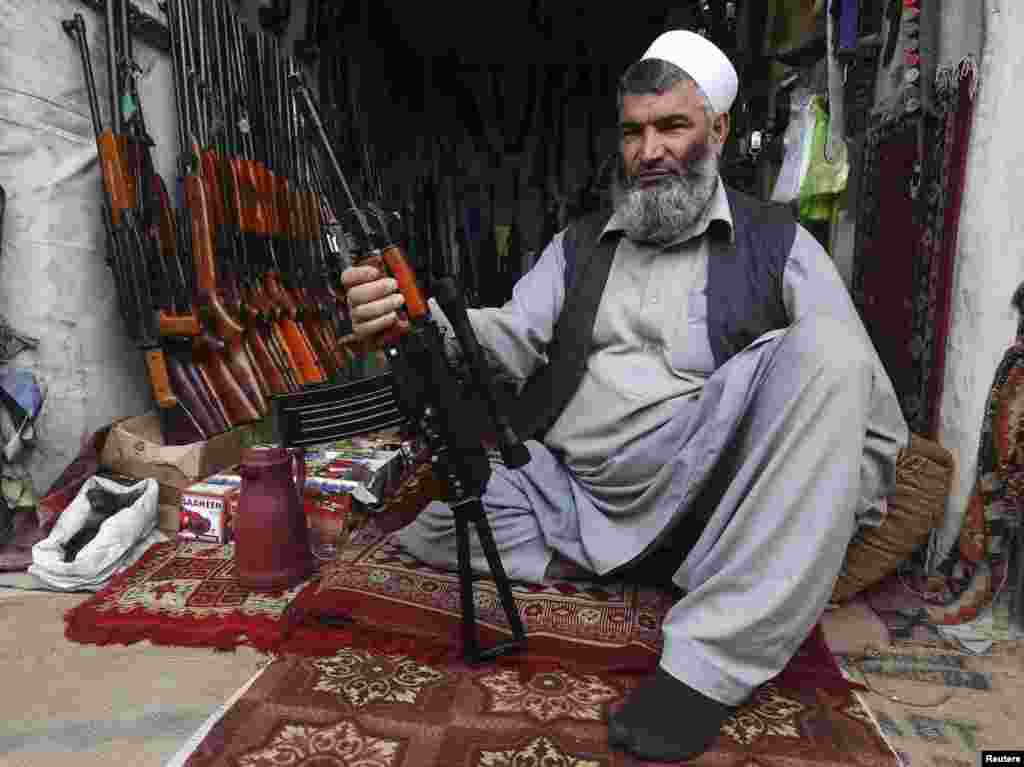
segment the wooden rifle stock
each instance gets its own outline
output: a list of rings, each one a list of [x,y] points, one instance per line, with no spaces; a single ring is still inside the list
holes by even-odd
[[[310,382],[304,376],[297,360],[293,354],[292,350],[286,339],[280,322],[275,322],[270,325],[271,335],[277,347],[284,356],[288,367],[295,379],[297,384],[300,386]]]
[[[210,349],[204,353],[201,365],[213,385],[231,425],[258,420],[267,407],[251,369],[237,353],[245,329],[232,317],[219,298],[213,247],[214,237],[213,228],[218,209],[223,216],[223,206],[218,207],[215,202],[218,195],[208,193],[209,179],[197,174],[190,174],[185,180],[187,201],[192,214],[193,236],[193,253],[200,296],[208,305],[213,317],[216,335],[227,343],[227,362],[219,351]]]
[[[182,314],[172,314],[164,310],[160,310],[157,315],[159,334],[163,337],[196,337],[202,334],[202,328],[198,318],[194,313]]]
[[[252,350],[251,338],[254,337],[252,333],[247,331],[246,335],[242,338],[242,350],[247,358],[257,382],[259,391],[263,399],[263,407],[267,409],[266,399],[274,394],[264,373]],[[264,410],[264,416],[267,410]]]
[[[104,131],[97,140],[103,176],[111,203],[110,211],[112,222],[115,228],[126,224],[126,212],[135,209],[137,191],[127,168],[124,151],[124,137],[115,136],[111,131]],[[158,346],[152,346],[144,349],[146,368],[155,402],[160,409],[169,409],[179,404],[171,385],[163,350]],[[138,265],[143,273],[141,279],[150,279],[144,262]],[[145,323],[145,318],[140,316],[139,321]]]
[[[232,417],[220,392],[216,385],[214,377],[211,372],[209,363],[205,356],[194,354],[193,360],[197,373],[210,395],[211,399],[220,417],[226,425],[227,430],[239,424]]]
[[[189,375],[185,368],[185,363],[172,354],[167,354],[167,364],[170,380],[180,400],[184,403],[198,423],[206,438],[224,430],[219,421],[210,411],[210,406],[196,387],[196,383]]]
[[[210,203],[203,176],[191,174],[185,178],[186,195],[187,203],[191,213],[193,250],[199,299],[212,315],[216,335],[226,341],[243,334],[244,329],[230,314],[219,298],[216,275],[213,232],[210,211]]]
[[[289,386],[274,360],[261,333],[255,328],[251,328],[247,334],[247,338],[254,361],[266,382],[269,394],[283,394],[289,392]]]
[[[225,351],[224,358],[231,373],[250,404],[254,405],[260,417],[268,412],[267,404],[260,387],[259,381],[245,347],[245,336],[237,336],[228,341]]]
[[[202,175],[206,184],[206,193],[209,204],[210,218],[211,225],[215,231],[225,225],[227,220],[223,196],[221,192],[219,162],[216,153],[212,150],[208,150],[202,153]]]
[[[172,408],[178,404],[169,380],[166,360],[162,349],[158,347],[145,350],[145,359],[151,387],[156,404],[162,409]]]
[[[111,218],[115,227],[120,226],[123,210],[134,209],[136,205],[136,198],[134,184],[129,174],[123,151],[125,142],[123,137],[116,136],[111,130],[105,130],[97,139],[98,149],[103,178],[111,205]]]
[[[248,398],[221,354],[213,350],[205,350],[196,361],[201,370],[205,373],[225,410],[229,424],[235,426],[259,420],[260,413]]]
[[[299,325],[295,321],[284,317],[279,322],[283,339],[292,360],[297,367],[297,371],[302,379],[302,383],[320,383],[325,379],[316,362],[314,353]]]
[[[157,176],[154,181],[159,204],[157,223],[160,256],[168,271],[177,270],[182,283],[177,287],[182,291],[187,290],[177,248],[177,230],[173,212],[168,195],[161,179]],[[202,333],[201,323],[194,311],[175,313],[163,309],[158,312],[158,332],[163,337],[196,337]]]
[[[218,433],[228,430],[232,425],[228,418],[226,409],[206,370],[200,363],[202,352],[206,347],[202,342],[194,343],[191,359],[182,361],[184,370],[193,382],[196,389],[200,394],[209,412],[218,422]]]
[[[306,346],[313,355],[306,363],[316,367],[317,381],[323,381],[328,376],[336,373],[329,345],[325,343],[318,321],[319,310],[306,289],[300,285],[296,285],[290,290],[283,291],[291,294],[293,301],[302,311],[296,315],[298,327],[305,337]],[[284,203],[290,210],[286,217],[287,235],[300,247],[307,248],[311,247],[308,213],[304,206],[304,195],[298,188],[285,188],[283,192]]]

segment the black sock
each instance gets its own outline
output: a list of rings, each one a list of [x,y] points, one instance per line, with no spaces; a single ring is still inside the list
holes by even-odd
[[[642,758],[657,761],[680,761],[692,758],[705,751],[714,742],[722,724],[732,711],[731,707],[709,698],[676,679],[659,667],[653,676],[632,692],[621,709],[609,716],[609,745],[620,747]]]

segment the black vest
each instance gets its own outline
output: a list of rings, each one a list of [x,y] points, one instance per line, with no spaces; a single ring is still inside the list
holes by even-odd
[[[726,187],[734,226],[734,243],[729,240],[728,227],[720,222],[713,223],[706,236],[711,238],[707,280],[708,332],[716,369],[762,334],[789,324],[783,297],[783,273],[796,233],[796,222],[786,206],[765,202]],[[612,213],[604,210],[574,222],[567,230],[562,244],[565,255],[565,300],[547,351],[550,362],[532,375],[512,407],[512,423],[519,438],[542,438],[579,388],[591,350],[594,324],[621,233],[600,237]]]

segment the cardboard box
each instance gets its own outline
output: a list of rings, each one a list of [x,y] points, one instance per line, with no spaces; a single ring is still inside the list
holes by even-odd
[[[158,505],[158,528],[163,532],[174,537],[179,532],[181,519],[181,510],[180,503],[171,505],[160,502]]]
[[[180,510],[180,528],[178,532],[178,539],[193,540],[217,543],[228,543],[233,539],[228,496],[239,494],[239,489],[228,485],[199,482],[188,487],[182,494]]]
[[[312,474],[307,474],[304,489],[306,493],[316,493],[324,495],[346,495],[354,493],[362,487],[362,483],[354,480],[334,477],[324,477]],[[240,488],[242,480],[236,469],[220,472],[205,479],[204,483],[236,488]]]
[[[242,436],[237,429],[213,437],[206,441],[180,446],[168,446],[163,443],[158,414],[150,413],[145,415],[128,418],[113,424],[100,456],[101,466],[132,477],[156,479],[160,485],[159,503],[179,507],[183,491],[198,480],[238,464],[241,460]]]

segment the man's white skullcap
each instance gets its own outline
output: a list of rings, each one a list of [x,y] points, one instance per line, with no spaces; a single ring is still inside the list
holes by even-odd
[[[671,30],[660,35],[652,44],[641,59],[655,58],[667,61],[683,69],[698,85],[707,97],[716,113],[728,112],[736,97],[738,90],[738,74],[726,54],[706,38],[694,32],[683,30]]]

